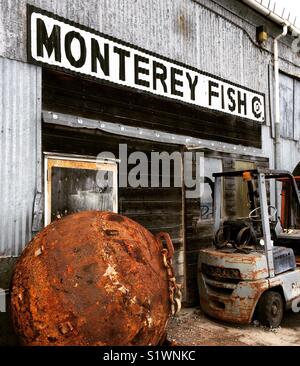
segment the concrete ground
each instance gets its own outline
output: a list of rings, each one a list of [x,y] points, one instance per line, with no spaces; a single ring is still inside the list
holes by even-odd
[[[184,308],[178,316],[171,318],[168,327],[168,339],[180,345],[235,346],[300,346],[300,313],[286,312],[282,323],[280,327],[275,329],[269,329],[255,323],[250,325],[237,325],[225,323],[208,317],[198,308]]]

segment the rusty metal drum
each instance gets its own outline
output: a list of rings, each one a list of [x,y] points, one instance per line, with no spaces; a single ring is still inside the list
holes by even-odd
[[[167,272],[161,254],[162,242],[139,224],[128,218],[111,212],[86,211],[67,216],[50,224],[43,230],[27,245],[16,266],[12,281],[11,314],[13,325],[22,345],[157,345],[164,334],[170,312],[169,283]]]

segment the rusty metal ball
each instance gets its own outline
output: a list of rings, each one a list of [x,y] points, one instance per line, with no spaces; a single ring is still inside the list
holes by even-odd
[[[110,212],[85,211],[67,216],[50,224],[44,229],[27,245],[16,266],[12,280],[11,313],[12,323],[22,345],[157,345],[164,334],[170,310],[167,273],[162,261],[160,241],[141,225],[126,217]]]

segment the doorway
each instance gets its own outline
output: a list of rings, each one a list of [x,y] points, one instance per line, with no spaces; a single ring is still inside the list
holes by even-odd
[[[117,189],[118,183],[117,179],[118,169],[116,161],[99,161],[94,158],[87,158],[78,156],[58,155],[45,154],[44,165],[45,169],[44,173],[45,189],[45,215],[44,222],[45,226],[54,220],[69,214],[87,210],[106,211],[118,212],[118,198]]]

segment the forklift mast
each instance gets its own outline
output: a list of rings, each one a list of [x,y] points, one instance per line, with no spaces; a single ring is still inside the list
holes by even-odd
[[[238,171],[231,171],[213,174],[215,179],[214,192],[214,234],[216,235],[221,226],[221,193],[222,177],[240,177],[247,181],[248,186],[251,210],[255,209],[253,187],[251,180],[254,179],[258,182],[258,197],[261,220],[261,225],[263,237],[263,243],[268,266],[269,276],[270,278],[275,277],[273,247],[273,242],[271,238],[270,222],[268,201],[267,196],[266,179],[286,180],[289,184],[295,196],[295,201],[298,207],[300,207],[300,200],[299,193],[295,179],[291,173],[287,171],[281,171],[265,169],[254,169],[256,170]]]

